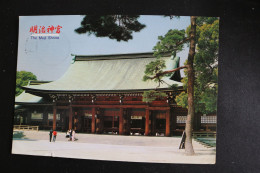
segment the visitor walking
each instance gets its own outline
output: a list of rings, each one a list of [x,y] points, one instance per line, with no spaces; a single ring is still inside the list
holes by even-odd
[[[72,141],[76,140],[75,139],[75,130],[72,130]]]
[[[53,132],[52,127],[49,133],[49,138],[50,136],[49,140],[51,143]]]
[[[57,132],[55,131],[53,131],[53,142],[57,141],[56,140]]]
[[[73,140],[72,139],[72,129],[70,129],[69,132],[69,141]]]

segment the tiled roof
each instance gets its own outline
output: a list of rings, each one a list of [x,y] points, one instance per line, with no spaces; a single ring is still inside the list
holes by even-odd
[[[85,91],[83,92],[92,91],[97,91],[95,92],[104,91],[122,91],[141,90],[154,89],[159,86],[157,82],[151,81],[144,82],[142,79],[144,75],[145,66],[151,61],[155,60],[151,53],[140,53],[138,54],[128,54],[108,55],[80,56],[75,55],[75,62],[71,64],[69,68],[65,74],[59,79],[55,81],[49,83],[38,85],[33,85],[25,87],[26,88],[34,90],[47,91]],[[165,57],[161,57],[166,61],[167,66],[165,70],[169,70],[177,67],[178,60],[174,59],[169,55]],[[177,84],[182,87],[182,82],[172,81],[169,77],[165,77],[163,80],[167,83],[161,84],[159,88],[161,89],[170,87],[167,85]]]

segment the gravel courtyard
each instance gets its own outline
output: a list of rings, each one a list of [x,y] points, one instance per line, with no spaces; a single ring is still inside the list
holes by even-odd
[[[158,137],[136,136],[103,135],[91,134],[76,134],[77,141],[68,141],[64,132],[58,132],[56,142],[49,142],[49,131],[15,131],[15,133],[21,133],[22,137],[13,139],[12,148],[12,153],[15,154],[36,155],[57,157],[85,159],[102,160],[124,161],[131,162],[142,162],[165,163],[179,163],[202,164],[215,164],[216,152],[216,148],[208,148],[193,140],[194,149],[196,154],[193,156],[186,156],[183,149],[182,150],[178,149],[182,137]]]

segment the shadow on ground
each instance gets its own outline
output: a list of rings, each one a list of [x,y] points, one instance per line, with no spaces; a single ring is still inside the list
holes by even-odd
[[[20,131],[14,131],[13,134],[13,138],[20,139],[25,137],[24,132]]]
[[[14,131],[13,134],[13,140],[21,140],[34,141],[38,141],[36,140],[30,139],[25,137],[26,135],[25,136],[23,131]]]

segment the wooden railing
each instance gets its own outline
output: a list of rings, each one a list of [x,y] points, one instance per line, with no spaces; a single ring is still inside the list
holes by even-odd
[[[35,126],[25,125],[15,125],[13,126],[14,130],[34,130],[38,131],[39,130],[39,126]]]
[[[199,137],[216,137],[216,132],[193,132],[193,137],[196,137],[194,138]]]

